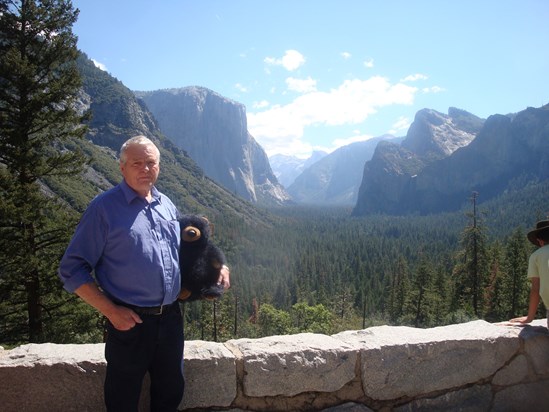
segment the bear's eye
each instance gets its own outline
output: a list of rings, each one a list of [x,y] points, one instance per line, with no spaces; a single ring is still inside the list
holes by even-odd
[[[187,242],[192,242],[197,240],[201,237],[201,233],[199,229],[195,227],[189,226],[183,230],[183,240]]]

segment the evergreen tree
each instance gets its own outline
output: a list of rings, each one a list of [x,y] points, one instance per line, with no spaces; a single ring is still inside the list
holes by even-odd
[[[471,219],[471,223],[463,230],[460,242],[460,249],[457,255],[457,262],[453,273],[456,284],[455,289],[455,302],[459,307],[454,309],[460,308],[480,318],[483,314],[484,300],[484,293],[488,280],[488,271],[487,240],[486,229],[481,220],[477,212],[476,200],[478,195],[475,191],[472,196],[473,212],[469,215]]]
[[[448,314],[449,306],[448,297],[448,277],[446,272],[443,267],[440,266],[436,268],[436,272],[433,287],[432,301],[430,304],[432,311],[433,321],[433,326],[442,325],[444,324],[444,320]]]
[[[21,341],[41,342],[49,335],[44,331],[45,313],[53,320],[52,312],[64,305],[63,298],[54,296],[61,294],[55,273],[59,256],[70,232],[64,225],[68,222],[67,217],[52,197],[46,195],[44,179],[53,176],[69,176],[78,171],[84,160],[79,154],[65,149],[63,143],[71,139],[80,138],[84,135],[83,118],[75,109],[75,103],[80,87],[80,78],[75,64],[78,54],[75,37],[71,31],[79,13],[68,0],[0,0],[0,251],[0,292],[3,298],[0,313],[4,326],[0,340],[16,342]]]
[[[405,309],[407,302],[409,291],[408,268],[407,263],[404,257],[400,256],[397,263],[395,271],[391,277],[392,279],[389,290],[388,309],[389,318],[392,323],[397,323],[400,318],[405,314]]]
[[[433,272],[430,264],[424,256],[422,258],[411,283],[410,300],[409,299],[410,311],[413,317],[413,322],[415,327],[425,326],[429,326],[431,318],[431,309],[432,299],[434,294],[432,286],[433,280]]]
[[[488,284],[485,293],[485,319],[492,321],[500,320],[504,312],[506,304],[503,288],[503,276],[504,274],[502,270],[503,254],[503,249],[501,244],[499,241],[495,241],[489,248],[489,266],[490,270]]]
[[[511,318],[522,315],[528,308],[528,304],[530,284],[526,277],[527,273],[529,256],[531,252],[531,247],[527,240],[523,231],[518,227],[508,239],[505,249],[504,272],[503,284],[505,304],[505,318]]]

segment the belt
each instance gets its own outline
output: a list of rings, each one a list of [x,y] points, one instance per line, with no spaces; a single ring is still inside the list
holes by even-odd
[[[179,304],[176,300],[174,303],[159,306],[149,307],[141,307],[123,303],[121,305],[125,306],[131,309],[138,314],[143,315],[161,315],[169,311],[174,305]]]

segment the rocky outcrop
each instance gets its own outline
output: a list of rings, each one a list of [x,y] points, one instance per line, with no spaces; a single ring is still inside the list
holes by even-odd
[[[357,142],[339,148],[321,159],[303,171],[288,188],[288,192],[296,203],[319,205],[331,205],[352,206],[356,204],[358,193],[362,178],[365,163],[372,158],[375,149],[379,142],[386,141],[398,142],[402,140],[388,134],[365,141]]]
[[[485,121],[467,112],[454,108],[449,108],[448,115],[429,109],[424,109],[418,112],[405,138],[400,145],[388,144],[379,144],[371,160],[365,164],[356,204],[353,213],[355,215],[364,215],[374,213],[403,214],[423,211],[417,202],[414,190],[415,179],[422,174],[427,167],[443,159],[450,157],[471,143],[479,132]]]
[[[221,343],[198,341],[185,342],[185,366],[186,392],[179,409],[279,411],[394,411],[427,410],[520,411],[549,411],[549,336],[544,319],[525,327],[498,325],[480,321],[428,329],[382,326],[356,331],[349,331],[330,336],[309,333],[253,339],[239,339]],[[0,395],[3,411],[102,411],[102,383],[105,371],[102,345],[77,345],[31,344],[0,352]],[[148,404],[145,394],[141,404]]]
[[[530,108],[513,115],[492,115],[485,121],[473,140],[464,145],[467,140],[460,137],[474,135],[479,123],[472,115],[467,116],[461,111],[453,112],[451,123],[456,127],[453,133],[448,134],[443,131],[449,129],[448,120],[431,111],[419,113],[406,138],[400,147],[380,145],[370,162],[366,164],[357,203],[353,213],[359,215],[374,213],[402,214],[415,213],[426,214],[456,211],[465,205],[473,192],[478,192],[482,203],[503,194],[522,189],[549,179],[549,105],[539,108]],[[431,130],[437,130],[437,139],[429,138]]]
[[[158,122],[161,131],[179,147],[185,150],[210,177],[228,190],[254,203],[267,204],[283,204],[289,201],[289,197],[272,172],[266,153],[248,132],[245,107],[203,87],[187,87],[185,88],[135,93],[143,100]]]
[[[489,200],[504,192],[514,190],[519,185],[523,187],[529,184],[534,184],[549,179],[549,105],[539,108],[529,108],[513,116],[495,115],[489,117],[475,139],[467,146],[457,151],[453,155],[431,164],[422,171],[413,182],[406,197],[414,200],[423,213],[429,213],[441,210],[455,210],[468,199],[473,191],[479,192],[483,201]]]
[[[464,111],[454,108],[450,108],[447,115],[431,109],[425,109],[418,111],[412,124],[411,124],[406,137],[402,143],[402,147],[425,159],[430,160],[443,158],[448,156],[455,152],[459,148],[467,146],[475,137],[481,128],[483,123],[482,119]]]

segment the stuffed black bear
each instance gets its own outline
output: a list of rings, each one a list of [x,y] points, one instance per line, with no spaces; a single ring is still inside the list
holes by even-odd
[[[212,300],[221,297],[224,291],[223,285],[218,284],[219,275],[222,267],[226,262],[224,254],[210,239],[211,233],[211,229],[208,220],[204,217],[196,215],[184,215],[179,219],[181,234],[180,254],[181,284],[181,291],[179,296],[179,300],[184,301],[189,301],[201,299],[205,299]]]

